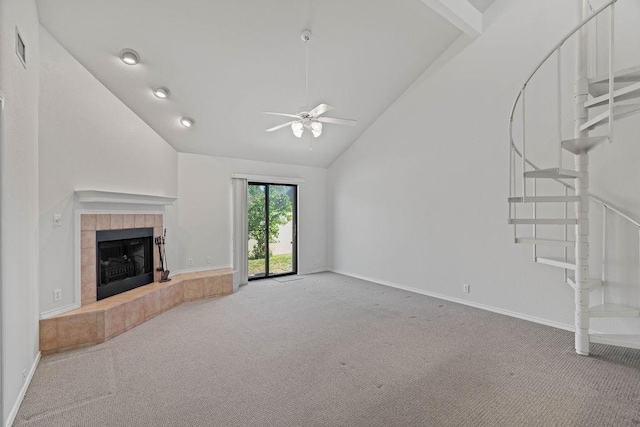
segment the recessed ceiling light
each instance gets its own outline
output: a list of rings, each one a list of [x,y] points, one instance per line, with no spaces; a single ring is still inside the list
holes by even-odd
[[[190,128],[193,126],[194,122],[195,121],[191,118],[187,117],[184,117],[180,119],[180,123],[185,127]]]
[[[135,51],[127,48],[128,49],[123,49],[120,53],[120,57],[123,62],[128,65],[135,65],[139,63],[140,59],[140,55]]]
[[[159,87],[155,89],[154,88],[153,92],[156,97],[162,99],[166,99],[169,97],[170,93],[169,89],[168,89],[165,87]]]

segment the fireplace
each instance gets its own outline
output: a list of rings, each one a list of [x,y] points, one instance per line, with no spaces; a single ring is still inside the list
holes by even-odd
[[[96,271],[97,301],[102,299],[154,282],[153,228],[135,228],[133,229],[121,229],[96,231]]]
[[[114,235],[106,239],[102,238],[102,231],[124,231],[128,233],[135,229],[153,229],[153,236],[151,240],[151,249],[152,267],[149,271],[153,273],[153,281],[159,281],[162,273],[156,269],[160,266],[158,253],[153,244],[154,238],[162,235],[163,225],[163,214],[155,214],[87,213],[81,213],[80,218],[80,276],[80,298],[82,306],[94,303],[98,300],[98,289],[105,286],[99,286],[101,277],[100,268],[100,260],[98,248],[97,235],[101,234],[101,241],[108,241],[147,237],[148,231],[143,235]],[[107,298],[103,292],[101,288],[101,298]]]

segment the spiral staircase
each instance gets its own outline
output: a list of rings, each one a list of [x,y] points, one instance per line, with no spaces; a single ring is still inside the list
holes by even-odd
[[[514,102],[509,121],[509,224],[513,226],[514,243],[532,245],[534,262],[558,268],[564,272],[564,281],[575,290],[575,349],[578,354],[588,355],[591,342],[640,349],[640,335],[626,334],[601,334],[590,330],[590,318],[619,318],[640,317],[640,309],[629,306],[607,303],[605,299],[607,282],[607,216],[616,215],[640,231],[640,223],[610,203],[589,192],[589,155],[599,147],[614,142],[615,120],[640,111],[640,66],[619,70],[614,69],[616,0],[610,0],[596,11],[584,0],[583,5],[583,20],[546,55],[523,85]],[[531,161],[530,151],[539,153],[540,149],[527,140],[527,127],[540,125],[527,120],[527,88],[543,67],[555,69],[557,90],[557,117],[554,124],[551,153],[546,153],[546,160],[551,159],[551,168],[540,168]],[[605,18],[608,29],[607,75],[589,78],[590,54],[594,55],[589,45],[590,26]],[[563,87],[563,72],[566,76],[562,59],[570,44],[575,45],[575,75],[573,101],[573,135],[569,138],[563,134]],[[589,212],[591,205],[602,209],[601,277],[590,276],[590,233]],[[590,296],[600,296],[598,304],[590,304]],[[540,216],[552,211],[554,218]],[[555,256],[546,255],[555,251]]]

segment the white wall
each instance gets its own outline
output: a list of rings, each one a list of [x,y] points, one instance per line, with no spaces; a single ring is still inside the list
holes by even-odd
[[[223,266],[230,267],[232,263],[232,196],[231,177],[232,173],[304,178],[305,182],[299,185],[298,195],[299,203],[298,231],[299,237],[299,259],[298,272],[302,273],[327,269],[327,188],[327,169],[298,166],[180,153],[178,157],[179,181],[178,205],[179,215],[179,259],[177,267],[175,261],[171,270],[208,268],[212,266]],[[207,264],[206,260],[209,255],[213,258],[212,264]],[[188,266],[188,258],[193,258],[194,265]]]
[[[512,244],[512,228],[506,225],[507,213],[508,157],[507,120],[512,103],[521,85],[537,63],[577,22],[576,2],[498,0],[488,12],[491,23],[485,33],[447,63],[418,81],[355,143],[329,168],[329,214],[330,264],[337,271],[460,299],[565,325],[573,325],[573,291],[564,282],[561,270],[532,263],[532,248]],[[531,93],[539,97],[528,117],[542,120],[548,127],[535,130],[542,140],[554,133],[554,81],[546,87],[538,82]],[[610,179],[614,187],[624,182],[625,198],[637,197],[638,173]],[[627,172],[637,164],[637,156],[626,160],[620,152],[616,158]],[[594,160],[593,181],[601,177],[604,166],[599,160]],[[462,293],[463,283],[471,284],[471,294]],[[555,63],[542,74],[553,76]],[[572,105],[566,100],[564,109],[570,114]],[[603,153],[594,151],[593,158]]]
[[[38,146],[38,92],[39,88],[38,19],[35,0],[0,0],[0,89],[6,97],[4,120],[4,145],[0,154],[2,226],[2,287],[1,291],[2,339],[2,425],[7,422],[19,396],[23,384],[22,371],[29,372],[38,353]],[[25,69],[15,54],[15,35],[17,25],[27,47],[27,68]]]
[[[74,200],[74,190],[90,189],[145,194],[176,196],[177,192],[177,152],[108,90],[67,52],[44,28],[40,27],[41,58],[40,101],[40,264],[41,276],[40,285],[41,313],[67,306],[74,303],[76,263],[74,248],[77,243],[74,228],[74,209],[87,208]],[[53,214],[62,214],[62,227],[53,227]],[[62,289],[62,301],[53,303],[53,289]],[[117,206],[104,206],[105,209],[117,209]]]

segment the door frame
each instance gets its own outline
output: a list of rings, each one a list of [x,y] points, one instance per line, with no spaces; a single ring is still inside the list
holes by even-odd
[[[269,190],[269,186],[289,186],[294,188],[292,205],[293,207],[293,231],[292,242],[293,246],[292,253],[293,258],[292,263],[293,268],[291,272],[269,275],[269,246],[268,231],[265,231],[267,235],[266,239],[265,268],[265,275],[257,277],[248,276],[248,281],[251,281],[291,275],[296,275],[298,271],[298,194],[299,188],[298,184],[281,182],[269,182],[263,181],[251,180],[247,182],[247,187],[254,185],[260,185],[265,186],[265,211],[266,221],[265,226],[268,230],[269,214],[269,205],[268,200]],[[248,260],[248,253],[245,254]],[[247,211],[246,215],[248,215],[248,204]],[[249,193],[247,188],[247,194]]]
[[[0,414],[4,415],[4,409],[3,405],[4,399],[4,393],[5,351],[5,346],[3,330],[4,316],[3,310],[4,298],[4,272],[3,268],[4,254],[4,235],[3,230],[4,226],[3,211],[3,199],[2,194],[4,194],[4,171],[5,167],[4,114],[6,97],[0,89]]]

